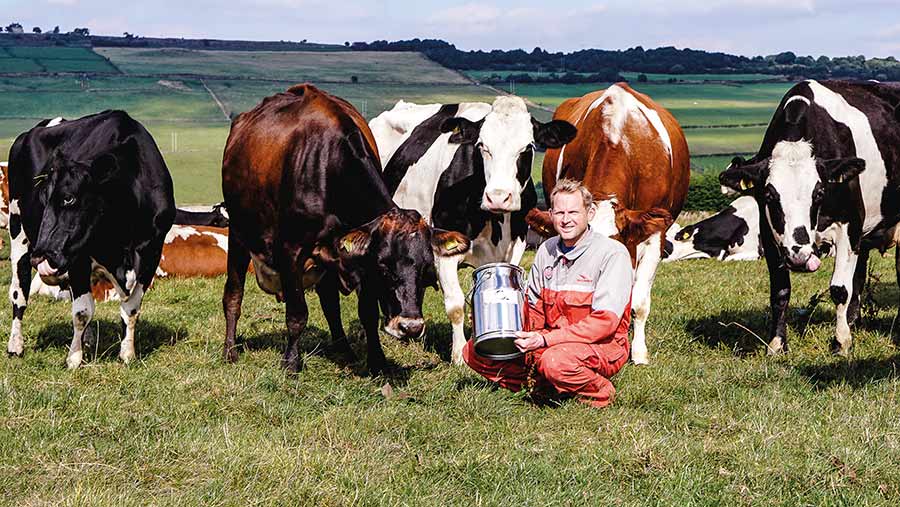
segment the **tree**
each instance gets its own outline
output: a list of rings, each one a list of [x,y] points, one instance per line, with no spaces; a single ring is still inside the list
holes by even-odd
[[[641,74],[638,75],[637,80],[638,82],[642,83],[646,83],[648,82],[648,78],[646,74],[641,73]]]
[[[9,33],[21,33],[23,32],[23,28],[21,24],[15,22],[6,26],[5,30]]]
[[[41,28],[36,26],[34,28],[33,26],[32,32],[36,34],[41,34],[42,32]]]
[[[60,33],[60,29],[59,26],[55,26],[55,27],[52,32],[54,34],[58,34]]]
[[[89,29],[87,28],[75,28],[71,33],[79,36],[86,37],[90,35]]]
[[[352,75],[351,78],[351,83],[355,83],[354,84],[358,83],[358,76],[354,75]]]
[[[344,44],[345,47],[350,47],[350,43],[349,41],[345,41]]]
[[[789,51],[778,54],[773,58],[776,64],[784,65],[788,65],[792,64],[796,61],[797,57],[793,52]]]

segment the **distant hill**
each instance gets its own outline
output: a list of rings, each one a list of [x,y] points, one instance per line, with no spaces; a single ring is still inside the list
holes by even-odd
[[[0,46],[63,46],[108,47],[159,48],[172,48],[247,51],[346,51],[350,49],[344,45],[285,41],[256,41],[209,39],[171,38],[144,37],[132,35],[125,36],[85,35],[70,33],[40,33],[1,33],[0,38]]]
[[[825,55],[815,59],[810,56],[799,56],[789,51],[774,55],[749,57],[700,50],[665,47],[646,50],[640,46],[624,50],[587,49],[569,53],[549,52],[537,47],[530,52],[522,50],[461,51],[449,42],[436,39],[414,39],[392,42],[381,40],[369,43],[357,42],[350,45],[354,51],[416,51],[445,66],[458,70],[506,71],[512,73],[539,72],[545,74],[554,73],[563,83],[567,79],[575,81],[578,74],[598,74],[606,76],[626,71],[642,73],[681,74],[765,74],[786,76],[790,79],[811,78],[849,78],[891,81],[900,80],[900,63],[894,57],[866,59],[863,55],[830,58]]]

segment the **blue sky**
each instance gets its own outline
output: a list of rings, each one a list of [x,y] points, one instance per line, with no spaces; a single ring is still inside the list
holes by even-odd
[[[126,31],[146,36],[169,36],[330,42],[421,37],[440,38],[453,42],[461,49],[500,49],[541,47],[553,51],[568,51],[586,48],[622,49],[639,45],[647,48],[670,45],[747,55],[768,54],[791,50],[799,54],[839,56],[855,55],[900,57],[900,0],[695,0],[673,1],[645,0],[580,0],[567,2],[558,0],[479,1],[317,0],[65,0],[0,0],[3,25],[16,20],[29,30],[36,25],[46,29],[58,25],[65,31],[85,25],[97,34],[120,34]]]

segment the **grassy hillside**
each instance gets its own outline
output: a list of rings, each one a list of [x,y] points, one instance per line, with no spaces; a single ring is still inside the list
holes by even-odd
[[[43,73],[66,72],[118,73],[117,69],[101,56],[87,48],[73,47],[6,47],[0,47],[0,74],[24,72],[39,72]]]
[[[362,83],[390,82],[401,83],[431,83],[468,84],[467,80],[455,72],[434,63],[416,53],[375,52],[371,53],[347,52],[253,52],[231,51],[202,51],[175,49],[97,48],[98,53],[107,57],[127,74],[202,74],[208,76],[230,76],[297,81],[350,82],[353,75]]]

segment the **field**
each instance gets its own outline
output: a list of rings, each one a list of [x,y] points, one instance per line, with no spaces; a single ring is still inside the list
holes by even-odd
[[[63,47],[0,47],[0,74],[27,72],[82,72],[105,73],[118,73],[117,69],[101,56],[87,48]]]
[[[666,82],[673,78],[680,81],[692,82],[715,81],[724,81],[739,82],[772,80],[782,77],[777,75],[759,74],[674,74],[644,73],[650,82]],[[488,78],[494,75],[505,77],[511,74],[521,75],[526,74],[533,78],[547,77],[548,72],[523,71],[512,70],[465,70],[464,74],[476,80]],[[627,80],[637,82],[640,72],[620,72],[619,74]],[[576,75],[588,75],[591,73],[575,72]],[[564,72],[556,72],[558,76]]]
[[[242,354],[238,364],[226,365],[220,360],[224,327],[220,299],[224,280],[159,280],[148,294],[138,328],[138,361],[126,367],[116,359],[120,329],[116,304],[99,304],[92,328],[101,337],[82,370],[70,372],[63,367],[71,332],[70,305],[33,298],[25,320],[26,357],[0,360],[0,505],[601,505],[898,505],[900,501],[900,356],[891,339],[898,299],[893,253],[873,259],[863,316],[852,358],[839,360],[829,353],[835,314],[827,295],[830,260],[815,274],[794,277],[793,305],[808,312],[790,311],[791,354],[771,359],[763,354],[768,290],[765,263],[697,261],[662,265],[657,276],[648,333],[652,364],[647,367],[626,366],[614,380],[619,394],[613,406],[599,412],[572,401],[539,407],[522,395],[498,390],[466,369],[448,365],[450,329],[439,293],[428,290],[424,309],[429,328],[424,340],[405,342],[381,336],[392,368],[386,377],[368,377],[354,297],[343,299],[343,320],[361,360],[350,364],[331,354],[326,323],[314,293],[307,293],[311,318],[303,339],[307,367],[298,377],[286,377],[277,366],[285,342],[283,306],[248,282],[240,328]],[[125,75],[0,77],[0,153],[6,153],[14,137],[44,117],[74,117],[109,108],[123,108],[147,126],[167,160],[180,204],[220,201],[219,170],[230,117],[295,82],[309,79],[346,98],[370,118],[402,99],[419,102],[490,101],[495,93],[415,55],[340,53],[226,53],[171,50],[101,50]],[[789,85],[760,83],[739,85],[635,85],[671,110],[686,128],[696,171],[719,171],[732,157],[721,153],[755,151],[774,107]],[[517,92],[547,107],[597,88],[591,85],[517,85]],[[81,53],[42,48],[45,53],[0,53],[0,62],[79,61]],[[8,245],[0,254],[0,287],[9,283]],[[10,323],[10,305],[1,304],[0,323]],[[461,271],[465,291],[472,270]],[[535,108],[532,112],[544,121],[550,114]],[[540,154],[532,171],[540,179]]]
[[[346,364],[330,354],[326,326],[314,294],[309,294],[311,319],[303,341],[308,367],[296,378],[286,378],[277,367],[283,343],[283,306],[262,295],[250,280],[241,323],[243,350],[239,363],[227,366],[220,361],[224,324],[219,303],[223,280],[161,281],[148,293],[138,331],[138,362],[126,367],[117,361],[118,307],[100,303],[93,327],[102,337],[91,362],[73,374],[62,367],[71,331],[68,304],[34,300],[24,326],[28,347],[24,359],[0,359],[0,484],[7,505],[435,505],[855,505],[896,505],[900,498],[900,404],[897,353],[889,338],[898,296],[889,259],[874,261],[874,297],[851,360],[836,359],[827,352],[833,328],[833,307],[823,302],[808,319],[792,313],[791,354],[769,359],[752,333],[763,335],[768,292],[764,264],[697,261],[662,266],[657,279],[649,330],[652,364],[648,367],[627,366],[615,379],[619,397],[611,407],[600,412],[571,401],[542,408],[446,363],[449,329],[438,294],[429,290],[425,303],[430,328],[423,342],[406,343],[382,336],[393,370],[387,377],[369,378],[363,361]],[[816,274],[795,277],[794,302],[799,307],[827,287],[827,269]],[[352,297],[344,300],[344,319],[360,356],[365,351]],[[8,262],[0,263],[0,281],[8,283]],[[9,308],[2,305],[3,322],[9,322]]]

